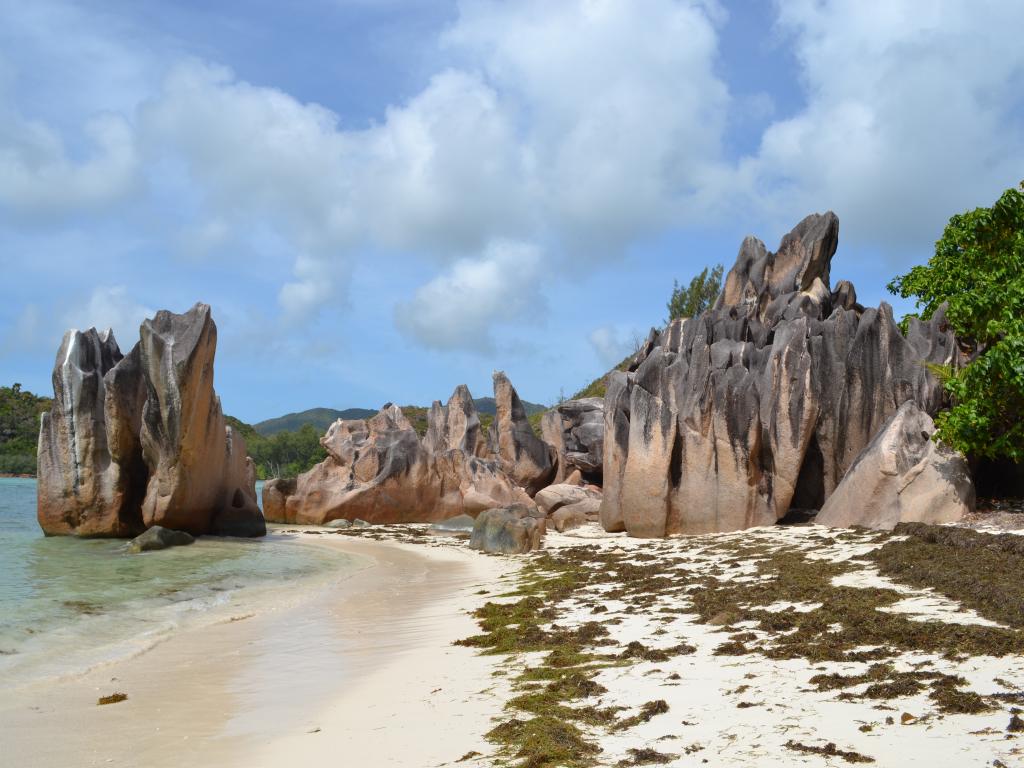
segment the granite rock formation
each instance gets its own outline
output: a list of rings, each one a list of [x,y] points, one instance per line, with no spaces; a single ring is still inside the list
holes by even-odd
[[[445,407],[436,402],[429,413],[427,433],[422,441],[399,407],[388,403],[377,415],[367,420],[338,420],[320,440],[329,457],[296,480],[293,489],[280,482],[264,485],[264,507],[269,521],[319,525],[333,519],[360,517],[375,523],[434,522],[465,513],[474,516],[485,509],[529,501],[529,497],[509,478],[498,461],[480,457],[487,450],[469,390],[460,385]]]
[[[552,479],[552,483],[561,483],[577,469],[586,482],[601,484],[602,476],[604,429],[604,401],[600,398],[583,398],[563,402],[543,414],[541,422],[542,438],[556,450],[556,473]]]
[[[496,412],[489,434],[490,446],[497,456],[508,475],[531,496],[549,484],[555,476],[556,468],[555,449],[535,435],[519,396],[504,372],[494,372],[493,377],[494,395]]]
[[[38,451],[37,517],[46,535],[132,537],[145,530],[139,511],[145,490],[146,470],[142,459],[138,437],[144,393],[137,348],[124,358],[111,332],[70,330],[65,334],[53,370],[54,403],[50,411],[42,415]]]
[[[944,444],[932,439],[935,431],[933,420],[912,401],[906,401],[892,416],[858,457],[822,508],[816,522],[833,527],[860,526],[891,531],[900,523],[919,523],[938,524],[958,521],[974,509],[975,492],[968,464],[964,457]]]
[[[254,468],[242,437],[227,427],[212,383],[217,330],[207,305],[198,304],[182,316],[162,311],[141,327],[141,341],[124,357],[110,333],[68,331],[58,354],[53,375],[55,398],[51,411],[42,417],[39,445],[38,521],[46,534],[131,537],[154,525],[195,534],[254,536],[265,534],[265,523],[256,503]]]
[[[607,530],[645,537],[734,530],[777,522],[791,507],[820,509],[872,438],[904,402],[911,400],[931,415],[942,405],[942,387],[925,364],[958,365],[961,356],[941,310],[928,323],[912,319],[907,335],[902,334],[887,303],[871,310],[858,305],[852,285],[841,281],[834,292],[829,286],[831,263],[838,241],[838,220],[832,213],[810,215],[785,237],[774,254],[759,239],[747,237],[714,307],[696,317],[672,322],[633,360],[632,370],[611,375],[605,396],[602,523]]]
[[[541,547],[546,528],[542,514],[535,509],[521,505],[515,505],[510,507],[489,509],[480,513],[476,518],[470,540],[470,547],[485,552],[499,554],[523,554]]]

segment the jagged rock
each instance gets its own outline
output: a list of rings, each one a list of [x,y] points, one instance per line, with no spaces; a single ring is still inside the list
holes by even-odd
[[[49,412],[42,414],[38,451],[37,520],[46,535],[64,535],[126,537],[135,535],[144,530],[139,508],[145,484],[145,472],[138,440],[138,427],[144,395],[137,348],[124,358],[110,330],[100,334],[94,329],[66,332],[53,369],[54,402]]]
[[[535,495],[534,501],[540,510],[549,515],[562,507],[575,504],[590,499],[600,500],[600,493],[583,486],[563,484],[556,484],[544,488]]]
[[[579,471],[582,477],[591,482],[600,483],[602,474],[604,431],[604,401],[600,398],[583,398],[563,402],[543,414],[541,422],[542,438],[556,450],[556,473],[552,479],[552,483],[560,483],[574,471]]]
[[[967,461],[963,456],[942,443],[932,440],[935,429],[932,419],[913,401],[906,401],[889,419],[859,456],[821,510],[815,521],[823,525],[842,527],[854,525],[891,531],[898,523],[923,523],[938,524],[958,521],[974,509],[975,493]]]
[[[196,534],[259,536],[265,534],[264,518],[256,502],[253,467],[247,457],[244,438],[227,428],[213,385],[213,370],[217,333],[208,305],[198,304],[182,315],[162,310],[141,325],[141,363],[147,386],[147,397],[142,416],[141,444],[150,475],[142,510],[145,525],[159,525]]]
[[[130,553],[138,553],[165,549],[171,547],[189,545],[195,541],[194,537],[187,532],[168,529],[161,526],[153,526],[129,542],[125,549]]]
[[[838,221],[832,213],[809,217],[783,238],[778,252],[772,255],[757,238],[746,238],[715,307],[699,316],[670,324],[633,372],[611,375],[605,399],[604,492],[600,519],[606,529],[641,536],[725,531],[775,523],[792,507],[820,509],[872,437],[903,402],[911,398],[929,413],[942,405],[942,387],[924,364],[959,365],[959,353],[941,310],[928,323],[914,322],[904,338],[888,305],[866,310],[858,305],[851,285],[841,283],[834,295],[827,284],[838,235]]]
[[[540,512],[523,505],[517,505],[512,507],[488,509],[482,512],[476,518],[470,541],[471,548],[490,553],[507,554],[522,554],[541,547],[546,526]]]
[[[466,385],[458,385],[447,403],[444,407],[439,401],[435,401],[428,416],[428,428],[423,441],[424,448],[433,453],[441,453],[455,448],[469,456],[486,457],[488,453],[487,441],[469,389]]]
[[[286,509],[286,502],[288,497],[296,492],[296,478],[275,478],[266,481],[263,486],[262,495],[263,513],[266,521],[278,523],[294,523],[295,521],[287,518]]]
[[[490,444],[501,461],[506,473],[531,496],[550,483],[556,472],[554,449],[535,435],[519,397],[506,375],[502,372],[494,372],[493,380],[496,414],[490,429]]]
[[[329,457],[308,472],[300,475],[284,503],[283,522],[305,524],[322,524],[337,517],[361,517],[375,523],[434,522],[462,514],[474,515],[488,508],[528,501],[526,494],[511,481],[498,462],[478,457],[484,451],[478,416],[467,388],[459,386],[445,407],[436,402],[428,418],[427,434],[422,442],[400,408],[389,403],[370,420],[339,420],[332,425],[321,441]]]
[[[183,316],[163,311],[143,324],[140,342],[123,358],[111,333],[69,331],[64,338],[54,370],[54,405],[40,422],[38,518],[44,533],[128,537],[156,525],[197,534],[257,536],[265,532],[264,520],[256,502],[254,465],[247,455],[244,439],[226,427],[213,386],[213,360],[217,333],[208,306],[199,304]]]

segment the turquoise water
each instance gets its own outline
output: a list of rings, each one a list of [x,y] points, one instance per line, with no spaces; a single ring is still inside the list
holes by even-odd
[[[124,553],[124,541],[43,536],[36,521],[36,485],[34,480],[0,478],[0,686],[85,671],[100,663],[138,653],[184,627],[227,618],[234,613],[257,610],[274,590],[298,588],[300,580],[326,574],[351,565],[353,560],[333,551],[301,545],[280,534],[257,540],[201,538],[193,545],[137,555]]]

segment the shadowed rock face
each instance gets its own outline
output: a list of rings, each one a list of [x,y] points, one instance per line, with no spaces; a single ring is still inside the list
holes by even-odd
[[[494,372],[493,379],[496,414],[490,429],[490,444],[500,460],[507,474],[531,496],[551,482],[556,473],[556,459],[553,448],[534,434],[521,400],[504,372]]]
[[[50,413],[43,416],[39,446],[39,522],[45,533],[96,536],[132,536],[153,525],[196,534],[254,536],[266,533],[263,518],[256,503],[254,468],[242,437],[227,427],[212,383],[216,330],[207,305],[198,304],[183,316],[163,311],[142,325],[140,343],[123,359],[111,335],[72,331],[66,335],[54,369],[55,403]]]
[[[958,521],[974,509],[975,494],[967,461],[964,457],[943,444],[931,440],[935,430],[932,418],[913,401],[906,401],[888,420],[858,457],[821,510],[816,521],[820,524],[839,527],[855,525],[891,531],[897,524],[907,522],[938,524]]]
[[[124,358],[111,332],[98,333],[94,328],[84,332],[75,330],[65,333],[53,370],[54,404],[49,412],[42,414],[38,453],[38,485],[37,518],[47,535],[64,535],[130,537],[144,530],[139,508],[145,483],[145,472],[137,436],[144,393],[136,348]]]
[[[459,386],[445,407],[436,402],[428,417],[428,430],[422,442],[398,406],[388,404],[370,420],[339,420],[332,425],[321,441],[329,457],[305,474],[300,475],[291,487],[280,482],[264,485],[264,509],[270,521],[319,525],[338,518],[361,518],[374,523],[432,522],[463,514],[475,515],[490,507],[529,502],[529,497],[511,481],[497,461],[480,458],[485,450],[479,419],[467,387]]]
[[[886,304],[867,310],[858,305],[853,287],[841,282],[835,294],[827,286],[831,262],[838,240],[838,220],[829,213],[808,217],[785,237],[774,255],[757,239],[747,237],[715,307],[695,318],[673,322],[660,335],[648,353],[639,355],[633,371],[611,376],[605,399],[604,488],[601,516],[605,529],[644,537],[734,530],[777,522],[792,506],[818,509],[833,492],[858,455],[901,404],[911,399],[930,414],[940,407],[943,391],[924,363],[957,365],[960,355],[941,311],[927,323],[915,321],[904,338]]]
[[[588,482],[600,484],[602,479],[604,440],[604,401],[600,398],[584,398],[562,402],[544,414],[541,421],[542,438],[556,450],[556,473],[552,479],[552,483],[560,483],[575,470],[579,470],[583,478]]]

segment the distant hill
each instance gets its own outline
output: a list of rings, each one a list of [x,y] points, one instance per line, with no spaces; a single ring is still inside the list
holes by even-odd
[[[324,433],[332,423],[339,419],[360,419],[367,418],[376,414],[376,410],[357,408],[352,408],[341,410],[326,408],[313,408],[301,412],[293,413],[259,422],[254,425],[255,431],[264,436],[268,436],[282,432],[296,431],[306,424],[310,424],[320,433]]]
[[[0,386],[0,474],[35,474],[37,457],[36,453],[38,437],[40,429],[40,414],[51,406],[50,398],[38,396],[21,388],[20,384],[15,383],[12,387]]]
[[[258,434],[266,437],[282,432],[293,432],[308,424],[312,425],[318,432],[323,433],[336,419],[362,419],[371,417],[377,413],[375,409],[353,408],[342,410],[327,408],[315,408],[266,420],[253,425]],[[493,416],[496,412],[494,397],[474,398],[474,404],[478,412],[483,416]],[[528,416],[544,412],[548,407],[523,400],[524,408]],[[422,409],[426,411],[426,406],[402,406],[405,411]],[[414,414],[406,412],[407,417],[413,418]]]

